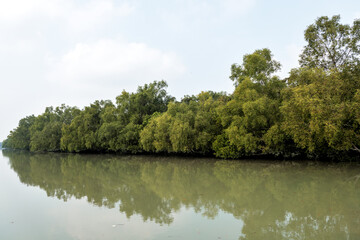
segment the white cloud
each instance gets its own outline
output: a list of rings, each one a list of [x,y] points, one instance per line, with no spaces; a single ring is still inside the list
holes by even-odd
[[[50,19],[55,18],[59,18],[67,23],[71,26],[78,26],[80,30],[83,27],[87,27],[99,22],[102,22],[112,16],[126,16],[132,13],[135,8],[126,2],[120,4],[115,4],[114,0],[96,0],[88,1],[84,4],[77,4],[75,0],[12,0],[10,1],[0,0],[0,20],[7,22],[17,22],[15,23],[23,22],[26,24],[28,19],[33,18],[45,17]]]
[[[10,55],[18,54],[22,54],[33,53],[34,51],[34,46],[36,46],[36,44],[33,39],[18,39],[15,41],[13,40],[12,42],[8,41],[0,41],[0,53],[3,54],[12,54]]]
[[[251,9],[255,6],[256,1],[254,0],[222,0],[221,3],[226,13],[235,14],[245,14]]]
[[[175,2],[171,10],[167,9],[161,13],[161,17],[163,18],[163,22],[167,24],[172,31],[179,32],[189,31],[189,29],[194,28],[199,29],[199,27],[203,28],[206,26],[213,27],[213,24],[221,21],[228,20],[228,18],[234,18],[243,16],[247,14],[252,10],[256,3],[256,0],[215,0],[211,1],[205,0],[183,0]]]
[[[257,0],[228,0],[200,1],[196,0],[198,1],[189,0],[186,5],[188,10],[192,13],[194,14],[198,14],[200,12],[206,13],[214,15],[221,14],[219,15],[226,14],[234,14],[239,15],[247,13],[255,4]]]
[[[69,26],[78,30],[86,30],[102,23],[114,16],[123,17],[130,15],[134,11],[134,7],[126,3],[119,6],[115,6],[114,2],[111,0],[103,0],[101,1],[93,1],[84,6],[78,7],[72,7],[69,13],[67,11],[63,13],[63,17],[67,20]]]
[[[4,1],[0,1],[0,19],[10,21],[15,21],[22,20],[30,16],[42,15],[44,14],[50,16],[58,16],[60,13],[62,8],[60,6],[63,1],[59,0],[50,1],[46,0],[14,0],[8,1],[2,0]]]
[[[89,85],[106,87],[107,86],[116,87],[121,86],[125,89],[134,85],[155,80],[170,80],[176,78],[185,71],[185,67],[174,53],[165,52],[149,47],[142,43],[130,43],[118,40],[108,39],[104,39],[93,43],[79,43],[71,50],[65,54],[58,60],[49,60],[51,71],[48,76],[49,80],[61,85],[76,86]]]

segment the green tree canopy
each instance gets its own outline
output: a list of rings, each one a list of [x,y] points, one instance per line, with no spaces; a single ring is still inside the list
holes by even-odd
[[[358,97],[360,90],[355,87],[359,85],[359,79],[354,82],[344,78],[346,75],[334,70],[330,72],[318,68],[312,69],[305,68],[293,71],[289,79],[300,84],[285,91],[285,97],[281,110],[284,116],[283,128],[287,134],[289,134],[298,146],[308,151],[322,154],[326,154],[332,151],[342,151],[355,150],[360,147],[360,124],[358,115],[360,104]]]
[[[4,142],[4,147],[26,149],[33,151],[58,151],[60,142],[61,150],[71,152],[94,151],[105,151],[123,153],[156,152],[187,154],[214,154],[218,157],[229,158],[270,154],[277,156],[296,156],[304,154],[313,157],[359,157],[355,151],[360,151],[360,20],[355,20],[352,26],[340,24],[340,16],[319,18],[305,30],[305,38],[308,43],[300,57],[301,68],[292,69],[288,78],[282,80],[274,74],[280,69],[280,63],[275,60],[270,50],[266,48],[260,49],[244,56],[242,64],[232,64],[230,78],[235,84],[234,92],[229,94],[204,91],[197,95],[186,95],[178,102],[166,92],[166,81],[157,81],[141,86],[133,94],[124,90],[116,99],[116,104],[109,101],[97,101],[81,111],[76,109],[47,108],[45,113],[36,117],[32,116],[21,120],[19,125]]]
[[[236,87],[240,83],[246,78],[249,77],[252,81],[264,84],[269,79],[270,75],[279,70],[281,66],[280,63],[273,59],[272,60],[272,55],[270,50],[266,48],[260,49],[251,54],[247,54],[243,57],[243,61],[242,65],[234,64],[231,67],[231,74],[230,79],[235,82]]]
[[[360,20],[355,20],[352,27],[346,24],[340,24],[340,15],[336,15],[331,18],[324,16],[317,19],[314,24],[310,25],[305,31],[305,40],[308,42],[300,56],[300,65],[303,67],[312,67],[310,68],[318,67],[327,70],[335,68],[340,69],[350,65],[359,65],[360,57]]]
[[[232,75],[229,77],[236,82],[237,87],[232,95],[232,99],[225,105],[218,108],[219,115],[224,129],[223,133],[218,135],[213,143],[213,148],[217,157],[234,158],[246,155],[250,155],[263,153],[267,144],[272,142],[275,134],[281,134],[277,131],[281,116],[279,108],[281,103],[281,90],[286,86],[284,81],[280,80],[277,76],[272,76],[273,73],[280,68],[280,64],[272,59],[271,51],[267,49],[255,50],[254,53],[245,55],[242,66],[236,64],[232,65]],[[271,129],[271,134],[267,132]],[[276,141],[279,145],[281,141]]]
[[[33,114],[20,120],[17,128],[10,132],[9,136],[7,138],[4,143],[4,147],[7,147],[15,149],[22,149],[29,150],[30,148],[30,137],[31,139],[30,130],[31,127],[34,123],[36,118]]]
[[[60,140],[62,136],[62,127],[71,123],[72,119],[80,113],[80,110],[75,107],[71,107],[63,105],[54,109],[53,107],[47,107],[45,111],[42,115],[37,116],[33,124],[30,129],[31,136],[30,149],[32,151],[60,151]]]
[[[175,99],[166,92],[167,83],[164,81],[153,81],[155,82],[138,87],[137,92],[133,93],[129,93],[124,90],[116,99],[116,106],[109,106],[104,112],[102,116],[102,123],[98,133],[99,140],[104,148],[112,151],[121,152],[130,152],[134,153],[142,150],[139,143],[140,135],[139,137],[140,132],[148,122],[152,114],[156,112],[163,112],[167,110],[167,105]]]
[[[92,105],[88,106],[82,111],[73,119],[69,125],[64,125],[62,129],[61,148],[62,150],[71,152],[92,151],[97,151],[102,150],[101,145],[98,140],[98,130],[101,125],[101,116],[107,106],[112,105],[111,101],[107,100],[105,101],[95,101]]]
[[[196,96],[185,96],[181,102],[173,102],[168,105],[168,109],[164,114],[155,113],[140,134],[140,143],[145,151],[162,152],[195,153],[212,153],[212,143],[217,135],[221,133],[222,129],[220,117],[216,111],[217,107],[224,104],[228,101],[228,96],[224,93],[217,93],[209,91],[203,92]]]

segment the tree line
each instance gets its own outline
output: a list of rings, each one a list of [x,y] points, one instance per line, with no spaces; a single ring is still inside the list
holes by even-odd
[[[273,58],[271,51],[266,48],[257,50],[244,56],[241,64],[232,64],[230,78],[236,87],[232,95],[221,92],[206,91],[194,96],[185,96],[178,102],[166,92],[166,81],[158,81],[138,87],[135,93],[124,92],[116,98],[116,102],[107,101],[96,101],[83,109],[63,105],[55,108],[49,107],[39,116],[32,115],[21,119],[17,128],[13,130],[3,143],[3,147],[36,151],[93,152],[138,153],[165,153],[214,155],[221,158],[236,158],[261,155],[285,156],[332,157],[357,156],[360,150],[360,20],[355,20],[352,26],[340,23],[340,16],[320,17],[304,31],[307,44],[300,56],[300,67],[292,69],[288,78],[282,79],[275,75],[282,65]]]

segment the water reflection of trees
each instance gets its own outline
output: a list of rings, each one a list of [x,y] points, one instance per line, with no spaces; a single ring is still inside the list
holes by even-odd
[[[307,163],[280,163],[217,161],[202,159],[156,158],[156,157],[100,155],[38,154],[8,152],[4,151],[3,155],[8,157],[12,168],[18,175],[21,181],[27,185],[38,186],[46,191],[48,196],[56,197],[65,201],[71,197],[79,198],[86,197],[89,202],[95,205],[111,208],[117,207],[129,217],[139,213],[145,221],[150,220],[163,224],[170,224],[173,220],[171,213],[177,211],[182,207],[189,207],[209,218],[215,217],[220,210],[230,213],[244,221],[243,239],[352,239],[360,237],[360,183],[353,177],[359,173],[360,168],[358,164],[330,165]]]

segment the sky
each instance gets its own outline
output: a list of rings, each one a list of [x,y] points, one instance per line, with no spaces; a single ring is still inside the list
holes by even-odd
[[[351,24],[356,19],[360,18],[360,0],[304,0],[300,1],[274,0],[133,0],[0,0],[0,141],[6,138],[10,131],[16,127],[20,119],[32,114],[37,115],[42,114],[47,106],[57,106],[64,104],[81,108],[97,100],[114,100],[124,89],[129,92],[135,92],[138,86],[158,80],[165,80],[168,84],[168,93],[179,100],[185,95],[197,94],[206,90],[234,92],[233,82],[229,79],[231,63],[241,63],[243,55],[251,53],[256,49],[269,48],[282,66],[279,76],[286,77],[291,69],[298,66],[298,56],[305,45],[304,30],[320,16],[331,16],[340,14],[342,23]]]

